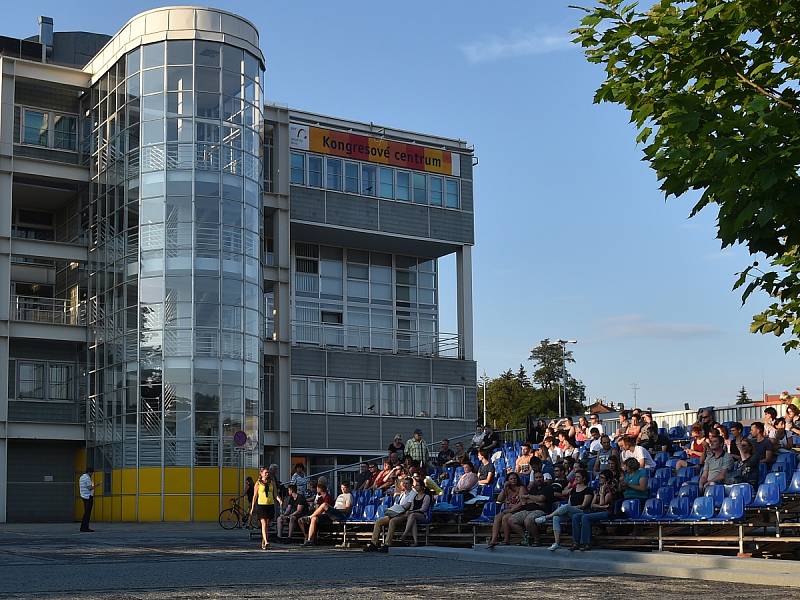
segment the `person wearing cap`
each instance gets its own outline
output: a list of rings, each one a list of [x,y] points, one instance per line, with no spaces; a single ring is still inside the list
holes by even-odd
[[[414,431],[413,437],[406,442],[405,449],[405,455],[411,458],[414,464],[427,470],[429,459],[429,453],[426,442],[423,438],[423,431],[419,428]]]

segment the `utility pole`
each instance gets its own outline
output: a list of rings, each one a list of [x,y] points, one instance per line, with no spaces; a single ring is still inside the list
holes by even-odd
[[[481,381],[483,385],[483,426],[485,427],[487,423],[487,415],[486,392],[486,384],[489,379],[484,370],[484,372],[481,378]]]
[[[632,409],[637,407],[637,393],[640,388],[639,384],[634,382],[631,385],[632,390],[633,388],[634,402]]]

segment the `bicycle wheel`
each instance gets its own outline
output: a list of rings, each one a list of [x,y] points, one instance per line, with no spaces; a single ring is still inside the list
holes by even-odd
[[[239,525],[239,517],[237,513],[231,508],[222,511],[219,516],[219,523],[222,528],[227,530],[231,530],[235,528]]]

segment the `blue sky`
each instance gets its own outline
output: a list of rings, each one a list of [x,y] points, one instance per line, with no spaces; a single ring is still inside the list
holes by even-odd
[[[476,246],[474,251],[475,349],[480,371],[492,375],[525,362],[531,347],[544,337],[577,339],[574,373],[586,383],[590,396],[632,404],[632,382],[639,384],[639,405],[663,409],[732,402],[743,384],[754,398],[765,390],[774,393],[800,385],[797,354],[785,356],[776,338],[748,334],[749,318],[764,302],[750,302],[745,308],[731,288],[736,272],[748,263],[745,250],[719,250],[712,211],[687,221],[692,198],[664,201],[653,173],[644,164],[626,113],[616,106],[591,104],[602,73],[567,41],[579,15],[560,0],[496,4],[453,2],[231,2],[215,5],[240,14],[257,24],[268,65],[266,98],[311,111],[466,139],[475,145],[480,164],[475,170]],[[161,4],[154,2],[35,2],[4,16],[3,35],[24,36],[36,34],[36,16],[42,14],[54,17],[56,31],[83,30],[113,33],[135,13]],[[442,260],[443,330],[455,331],[454,260]]]

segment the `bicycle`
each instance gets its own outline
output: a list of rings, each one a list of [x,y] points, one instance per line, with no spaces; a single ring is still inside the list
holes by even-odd
[[[220,525],[223,529],[230,530],[240,528],[252,529],[250,514],[244,511],[239,501],[241,497],[230,499],[232,506],[220,512],[218,520]]]

